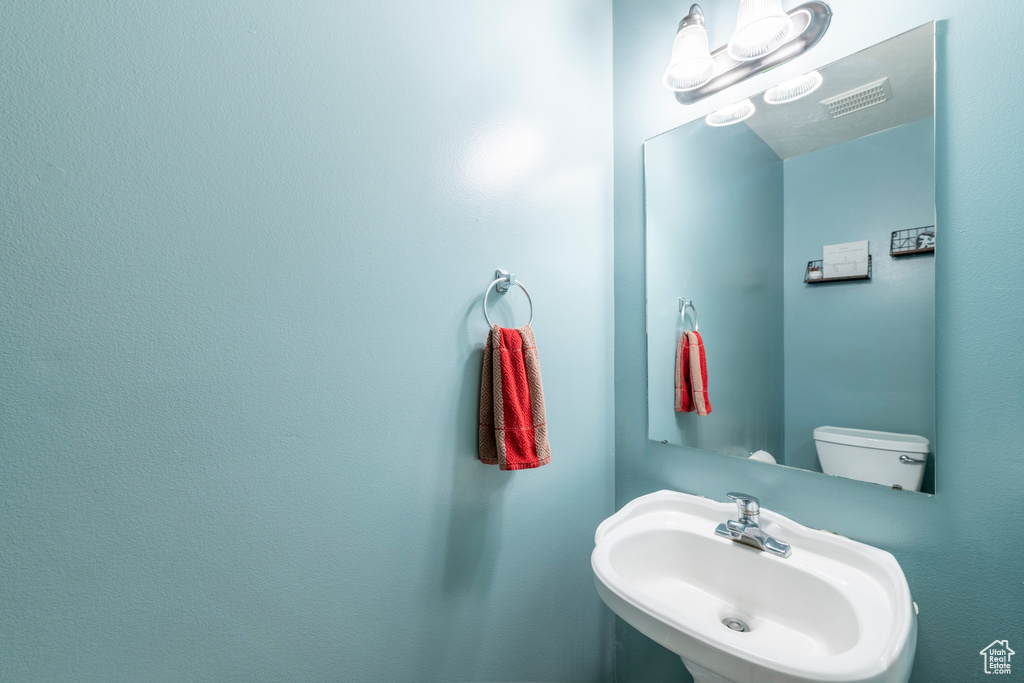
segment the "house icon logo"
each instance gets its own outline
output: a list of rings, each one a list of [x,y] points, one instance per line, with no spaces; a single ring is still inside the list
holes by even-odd
[[[1010,649],[1007,640],[996,640],[978,653],[984,658],[984,674],[1011,674],[1011,669],[1010,659],[1016,653]]]

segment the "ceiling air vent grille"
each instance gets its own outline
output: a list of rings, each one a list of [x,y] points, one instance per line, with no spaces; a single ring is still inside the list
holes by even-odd
[[[892,97],[889,89],[888,78],[884,78],[856,89],[821,102],[828,108],[831,117],[835,119],[885,102]]]

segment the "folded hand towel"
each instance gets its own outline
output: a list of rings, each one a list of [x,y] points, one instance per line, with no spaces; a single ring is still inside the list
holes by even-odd
[[[702,339],[697,331],[686,332],[688,340],[689,366],[690,371],[689,376],[694,407],[698,415],[705,416],[712,412],[708,395],[706,357]]]
[[[689,343],[688,335],[684,332],[680,337],[677,345],[675,371],[675,412],[693,412],[693,406],[692,393],[690,383],[690,366]]]
[[[693,412],[695,409],[698,415],[705,416],[712,412],[708,396],[706,359],[702,339],[696,331],[682,334],[677,345],[675,373],[675,411],[680,412]]]
[[[550,462],[550,449],[547,436],[544,401],[536,343],[532,328],[528,325],[517,329],[492,327],[484,353],[481,389],[479,437],[479,457],[484,464],[498,464],[501,470],[516,470],[540,467]]]

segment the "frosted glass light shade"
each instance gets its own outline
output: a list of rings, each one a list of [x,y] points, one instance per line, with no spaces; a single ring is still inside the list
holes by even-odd
[[[758,59],[774,51],[789,39],[793,23],[782,7],[782,0],[741,0],[738,14],[737,27],[728,45],[728,55],[739,61],[749,61]]]
[[[751,117],[755,112],[755,107],[749,98],[741,101],[718,110],[706,116],[705,120],[708,125],[715,127],[727,126],[741,122]]]
[[[711,56],[706,28],[698,23],[680,28],[674,41],[670,63],[663,77],[663,84],[672,91],[685,91],[697,88],[711,80],[715,71],[715,63]]]
[[[823,76],[816,70],[782,83],[767,90],[764,95],[765,102],[769,104],[781,104],[798,100],[810,94],[819,88],[823,82]]]

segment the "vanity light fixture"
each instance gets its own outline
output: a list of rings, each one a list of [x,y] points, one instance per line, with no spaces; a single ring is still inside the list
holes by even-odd
[[[670,63],[663,77],[663,84],[672,91],[685,91],[700,87],[709,81],[714,75],[716,66],[710,52],[708,37],[703,13],[698,4],[693,4],[688,14],[680,23],[673,47]]]
[[[741,0],[738,13],[737,26],[728,44],[728,55],[738,61],[751,61],[765,56],[776,50],[789,39],[793,26],[793,21],[782,8],[782,0]]]
[[[819,71],[815,70],[801,76],[784,82],[767,90],[764,94],[764,101],[769,104],[781,104],[796,101],[810,94],[819,88],[823,82],[823,77]]]
[[[705,121],[709,126],[718,127],[732,125],[743,121],[751,117],[755,112],[755,106],[749,98],[722,108],[706,116]]]
[[[740,0],[737,28],[729,43],[707,54],[707,25],[699,5],[692,5],[687,16],[680,22],[673,48],[672,57],[663,79],[665,86],[673,91],[680,104],[692,104],[800,56],[819,42],[829,27],[832,15],[830,7],[822,0],[810,0],[787,12],[782,9],[782,0]]]

